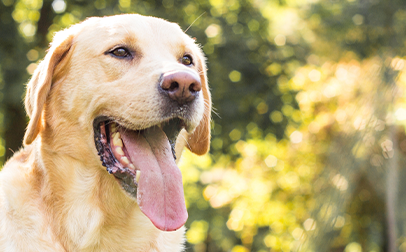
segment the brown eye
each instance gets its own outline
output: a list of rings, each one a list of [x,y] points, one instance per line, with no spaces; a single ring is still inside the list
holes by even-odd
[[[182,58],[181,63],[188,66],[193,64],[193,61],[191,56],[189,55],[184,55]]]
[[[111,51],[110,53],[116,57],[120,58],[124,58],[132,56],[131,55],[131,54],[126,48],[120,47],[118,48],[117,48]]]

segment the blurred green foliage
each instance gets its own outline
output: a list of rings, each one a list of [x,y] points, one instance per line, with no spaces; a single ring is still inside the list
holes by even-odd
[[[403,197],[406,187],[403,183],[406,148],[404,129],[406,122],[406,101],[404,93],[406,86],[405,50],[406,42],[406,2],[401,0],[199,0],[195,1],[173,0],[116,1],[110,0],[85,1],[81,0],[0,0],[0,157],[4,160],[19,148],[27,120],[22,105],[24,85],[42,57],[54,32],[94,15],[100,16],[132,12],[161,17],[177,23],[201,44],[208,59],[209,77],[214,107],[211,153],[198,158],[186,151],[181,160],[189,218],[187,225],[188,251],[230,251],[234,252],[257,251],[406,251],[405,218],[402,214],[406,209]]]

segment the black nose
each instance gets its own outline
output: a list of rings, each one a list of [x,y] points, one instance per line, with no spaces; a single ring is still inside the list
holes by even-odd
[[[160,84],[161,88],[165,91],[172,100],[177,101],[179,105],[181,105],[192,102],[196,97],[201,90],[201,82],[199,77],[197,73],[193,72],[185,71],[173,71],[171,72],[167,72],[162,75],[162,80]]]

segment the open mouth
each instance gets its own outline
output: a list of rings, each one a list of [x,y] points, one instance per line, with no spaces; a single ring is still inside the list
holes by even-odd
[[[132,130],[124,127],[111,118],[102,116],[95,119],[93,124],[95,145],[103,165],[110,174],[114,175],[121,186],[132,198],[136,199],[141,210],[152,222],[158,229],[169,231],[178,229],[184,224],[187,218],[186,208],[184,199],[181,173],[175,162],[176,158],[175,153],[175,143],[180,131],[185,128],[185,124],[183,120],[178,118],[174,118],[149,128],[138,130]]]

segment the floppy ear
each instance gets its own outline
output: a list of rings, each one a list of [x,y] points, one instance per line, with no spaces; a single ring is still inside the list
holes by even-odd
[[[199,74],[202,82],[202,90],[204,101],[204,114],[202,119],[199,124],[195,130],[188,138],[188,142],[187,146],[189,150],[198,155],[202,155],[208,152],[210,145],[210,132],[211,110],[211,98],[207,80],[206,72],[206,68],[202,55],[199,59],[202,68]]]
[[[74,35],[65,31],[63,31],[56,34],[50,48],[43,61],[42,61],[34,72],[33,76],[27,85],[27,89],[25,99],[25,105],[26,111],[30,119],[24,138],[24,144],[27,145],[31,144],[37,136],[43,127],[42,122],[42,114],[44,106],[52,85],[52,80],[55,68],[57,65],[71,48]]]

